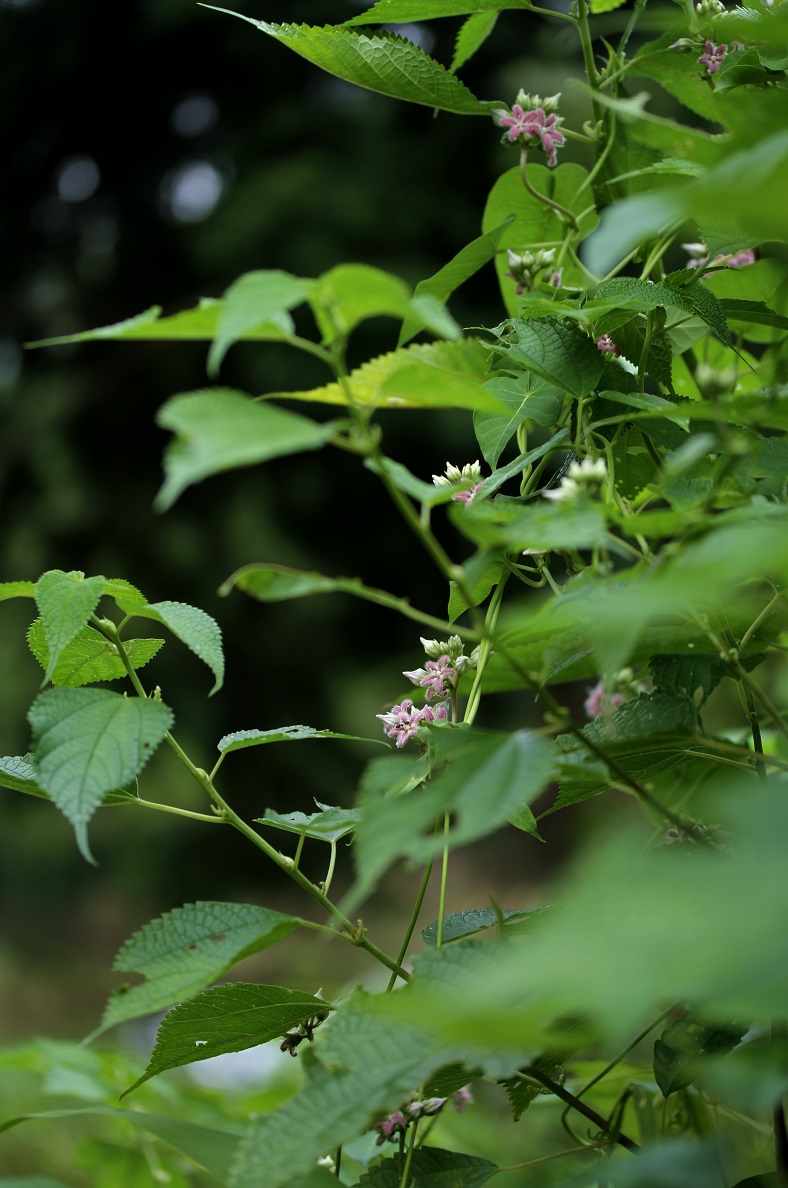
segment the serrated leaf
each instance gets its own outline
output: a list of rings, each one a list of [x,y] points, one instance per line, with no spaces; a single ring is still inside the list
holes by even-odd
[[[229,347],[253,329],[268,325],[283,336],[292,334],[294,326],[289,311],[306,300],[314,282],[296,277],[280,270],[267,270],[248,273],[233,283],[224,295],[215,335],[208,357],[208,373],[215,376]]]
[[[111,597],[125,614],[132,615],[138,610],[144,609],[148,605],[148,601],[138,588],[125,579],[106,579],[105,595]]]
[[[506,909],[498,911],[492,908],[482,908],[465,910],[449,914],[443,921],[442,940],[444,944],[461,939],[492,927],[500,926],[509,920],[518,921],[524,920],[540,909]],[[429,924],[421,933],[422,939],[426,945],[434,946],[437,940],[438,928],[438,920]]]
[[[168,1117],[163,1117],[136,1110],[125,1110],[98,1105],[79,1109],[64,1109],[30,1112],[0,1123],[0,1133],[26,1120],[71,1118],[87,1115],[119,1119],[127,1121],[140,1130],[153,1134],[195,1163],[225,1181],[239,1138],[236,1134]],[[9,1182],[0,1179],[0,1185],[16,1184],[21,1188],[61,1188],[56,1182],[47,1178],[26,1179]]]
[[[145,925],[122,946],[113,965],[114,971],[139,973],[146,979],[142,984],[120,987],[109,997],[97,1035],[116,1024],[167,1008],[196,994],[221,977],[238,962],[277,943],[300,925],[301,919],[253,905],[203,901],[175,909]]]
[[[456,38],[455,48],[450,67],[451,73],[456,73],[478,50],[491,34],[497,21],[498,12],[494,10],[472,14],[464,21]]]
[[[495,256],[501,237],[511,220],[507,219],[499,226],[493,228],[469,243],[448,263],[432,276],[418,283],[414,292],[414,299],[430,295],[443,303],[459,287]],[[409,316],[403,323],[397,345],[398,349],[406,345],[417,332],[419,327],[413,318]]]
[[[36,773],[31,761],[33,756],[28,754],[23,756],[6,756],[0,757],[0,786],[41,798],[49,799],[40,787],[36,778]]]
[[[547,1092],[542,1086],[535,1082],[519,1077],[515,1077],[502,1082],[512,1113],[513,1121],[519,1121],[523,1114],[537,1097]],[[566,1053],[546,1053],[533,1060],[533,1067],[554,1080],[560,1074],[566,1058]]]
[[[93,627],[88,626],[81,629],[62,651],[51,675],[52,686],[75,687],[93,683],[120,679],[128,675],[114,645]],[[135,670],[142,667],[164,646],[164,639],[133,639],[125,642],[124,646],[129,660]],[[45,670],[49,667],[49,651],[43,621],[39,618],[32,623],[27,633],[27,641],[33,655]]]
[[[745,300],[740,300],[729,298],[721,298],[720,305],[725,318],[733,321],[763,325],[783,329],[788,329],[788,317],[771,310],[763,301]]]
[[[531,372],[548,384],[580,397],[592,391],[602,372],[604,364],[603,357],[590,337],[575,327],[550,318],[535,320],[512,319],[510,332],[498,345],[505,369]]]
[[[13,581],[0,583],[0,601],[18,597],[23,597],[34,598],[36,589],[35,583],[28,581]]]
[[[437,1068],[458,1057],[444,1046],[425,1045],[422,1032],[388,1019],[383,1027],[378,1013],[368,1008],[366,995],[358,993],[338,1011],[315,1045],[315,1052],[304,1051],[305,1082],[299,1094],[278,1109],[253,1121],[240,1144],[229,1182],[230,1188],[284,1188],[300,1170],[310,1167],[322,1154],[362,1132],[379,1116],[395,1106]],[[299,1135],[299,1142],[293,1143],[293,1134]]]
[[[217,749],[222,753],[235,751],[241,749],[273,742],[298,741],[323,738],[370,742],[380,741],[352,735],[298,725],[264,730],[247,730],[239,731],[223,736],[217,745]]]
[[[697,56],[691,53],[683,53],[671,47],[682,33],[675,28],[653,41],[642,46],[633,60],[628,65],[628,74],[635,78],[645,78],[656,82],[687,108],[707,120],[718,123],[724,122],[722,106],[698,69]]]
[[[254,400],[240,392],[222,387],[177,395],[166,402],[158,412],[157,423],[177,435],[166,448],[164,459],[165,480],[154,504],[161,511],[168,509],[185,489],[209,476],[231,469],[253,465],[271,458],[322,447],[335,431],[334,423],[317,423],[297,414]]]
[[[320,811],[310,814],[299,812],[280,814],[268,808],[263,818],[255,818],[256,822],[299,835],[331,843],[339,840],[356,829],[360,818],[360,811],[355,809],[344,809],[317,803]]]
[[[105,579],[101,576],[86,578],[78,571],[66,572],[59,570],[52,570],[42,575],[36,585],[35,595],[49,649],[49,657],[44,680],[50,680],[61,653],[83,627],[95,610],[105,589]]]
[[[516,378],[498,377],[488,380],[484,387],[510,408],[511,412],[506,416],[485,412],[474,412],[474,431],[484,458],[492,469],[496,467],[505,448],[523,422],[529,419],[545,427],[553,426],[560,416],[563,405],[564,393],[561,389],[532,374],[526,372]]]
[[[500,176],[491,189],[483,215],[482,227],[486,232],[498,226],[513,214],[514,218],[502,235],[496,264],[502,296],[509,315],[514,317],[520,308],[516,285],[508,274],[510,270],[505,249],[521,252],[533,245],[560,245],[565,235],[565,224],[554,209],[535,198],[523,187],[519,169],[516,165]],[[536,190],[574,213],[583,237],[590,235],[599,221],[594,207],[591,189],[586,183],[589,171],[574,162],[565,162],[552,169],[529,161],[528,168],[529,181]],[[588,275],[583,268],[570,262],[564,266],[563,283],[588,285]]]
[[[480,408],[503,412],[499,402],[485,392],[482,386],[488,375],[488,347],[472,338],[459,341],[411,345],[375,358],[354,369],[347,378],[345,387],[335,382],[312,390],[274,393],[276,397],[310,402],[347,405],[349,388],[353,402],[363,406],[395,408]]]
[[[529,9],[531,0],[378,0],[371,8],[346,22],[347,26],[396,23],[401,23],[511,9]]]
[[[622,6],[627,0],[590,0],[589,7],[592,14],[597,14],[612,11]]]
[[[168,1012],[159,1027],[155,1046],[143,1075],[120,1096],[126,1096],[150,1078],[168,1070],[225,1053],[241,1051],[282,1036],[289,1030],[310,1019],[333,1009],[330,1004],[309,994],[281,987],[244,983],[232,983],[211,988]]]
[[[691,1013],[668,1027],[654,1043],[654,1073],[655,1079],[664,1097],[690,1085],[702,1070],[702,1058],[725,1055],[740,1043],[748,1027],[731,1023],[705,1024]]]
[[[240,17],[328,73],[354,84],[388,96],[442,110],[469,115],[488,115],[492,105],[479,100],[447,70],[412,43],[392,34],[363,34],[341,26],[315,27],[257,21],[225,9],[216,10]]]
[[[410,1164],[410,1182],[416,1188],[481,1188],[500,1170],[496,1164],[477,1156],[427,1146],[414,1149]],[[370,1168],[358,1180],[359,1188],[398,1188],[403,1180],[399,1157],[390,1157]]]
[[[649,663],[654,685],[664,689],[681,691],[694,700],[699,709],[726,674],[726,664],[717,654],[663,654],[650,657]]]
[[[129,782],[140,772],[171,726],[173,714],[163,702],[124,698],[110,691],[94,689],[54,689],[42,693],[31,706],[28,717],[33,729],[33,753],[38,782],[74,826],[77,843],[84,857],[92,861],[87,842],[86,825],[106,793]]]
[[[224,675],[224,658],[221,631],[215,620],[201,609],[179,602],[163,601],[147,605],[144,610],[140,609],[134,613],[140,616],[163,624],[211,670],[216,678],[210,696],[222,687]]]

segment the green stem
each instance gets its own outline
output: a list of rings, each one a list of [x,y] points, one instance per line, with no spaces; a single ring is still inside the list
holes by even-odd
[[[323,893],[327,895],[332,881],[335,867],[337,851],[336,841],[332,840],[330,844],[330,857],[329,864],[326,876],[321,885]]]
[[[497,1173],[501,1173],[508,1172],[530,1167],[560,1158],[577,1154],[583,1154],[598,1149],[605,1144],[598,1143],[594,1143],[568,1149],[521,1163],[514,1165],[505,1166],[497,1168]]]
[[[547,1089],[566,1104],[580,1113],[595,1124],[603,1133],[608,1135],[627,1150],[634,1152],[641,1150],[639,1145],[626,1135],[619,1131],[616,1135],[612,1135],[608,1123],[603,1117],[581,1100],[542,1072],[533,1065],[529,1065],[516,1074],[522,1079],[534,1081]]]
[[[426,866],[405,936],[396,959],[398,964],[402,965],[420,914],[431,874],[434,860],[431,858]],[[393,972],[386,988],[387,993],[393,989],[398,975]]]
[[[401,1176],[399,1188],[408,1188],[409,1179],[413,1153],[415,1146],[415,1139],[418,1127],[418,1119],[415,1119],[412,1126],[407,1151]]]
[[[577,26],[580,39],[588,84],[592,89],[592,105],[594,124],[598,125],[602,117],[598,100],[595,93],[599,88],[599,80],[594,58],[589,22],[589,12],[586,0],[577,0]]]
[[[445,906],[449,856],[449,845],[448,841],[450,822],[450,814],[446,812],[443,819],[443,844],[440,888],[436,944],[436,948],[441,948],[443,939],[443,926],[445,914]]]
[[[326,895],[295,867],[293,860],[278,851],[240,817],[222,797],[205,771],[194,764],[172,735],[168,732],[165,739],[182,763],[216,806],[223,818],[232,825],[292,879],[331,916],[336,920],[347,933],[347,939],[357,946],[362,948],[377,960],[406,981],[410,980],[410,974],[366,937],[362,930],[354,925]],[[113,642],[136,692],[142,699],[147,700],[147,695],[129,659],[124,645],[111,623],[107,620],[99,620],[93,615],[94,625]]]
[[[739,651],[743,651],[746,647],[755,632],[764,620],[771,612],[775,605],[782,597],[782,591],[778,591],[760,613],[747,630],[739,642]]]
[[[638,383],[640,392],[643,393],[645,389],[645,380],[649,355],[653,334],[653,311],[649,311],[646,316],[646,329],[640,359],[638,365]]]
[[[479,657],[475,674],[465,711],[463,721],[470,725],[475,719],[480,704],[484,671],[492,651],[491,636],[495,629],[499,614],[505,585],[510,575],[510,571],[506,570],[503,574],[492,596],[485,619],[484,630],[485,637],[479,647]]]
[[[578,230],[577,224],[574,214],[564,206],[538,191],[532,186],[527,176],[527,167],[528,149],[524,144],[521,149],[520,162],[520,174],[522,182],[526,190],[534,199],[556,211],[570,226],[574,231]]]
[[[739,681],[739,686],[749,721],[753,743],[753,753],[762,760],[756,764],[760,783],[765,784],[769,778],[763,761],[763,745],[758,714],[752,692],[743,682]]]
[[[161,803],[153,802],[140,798],[135,798],[134,803],[146,808],[171,814],[207,823],[223,824],[227,823],[225,819],[215,814],[203,814]]]

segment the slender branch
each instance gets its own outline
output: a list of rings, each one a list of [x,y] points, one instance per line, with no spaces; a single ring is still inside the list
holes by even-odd
[[[527,175],[528,148],[524,145],[521,149],[520,162],[520,176],[525,189],[534,199],[556,211],[569,225],[574,231],[578,230],[577,224],[574,214],[567,208],[535,189],[530,182]]]
[[[516,1074],[522,1079],[534,1081],[548,1090],[561,1100],[591,1121],[604,1133],[615,1139],[616,1143],[633,1152],[640,1151],[640,1145],[620,1131],[616,1135],[612,1135],[607,1120],[557,1082],[548,1077],[533,1065],[529,1065]]]
[[[377,960],[406,981],[410,981],[410,974],[382,950],[367,938],[362,928],[354,926],[335,904],[295,866],[293,860],[279,852],[239,816],[223,798],[213,784],[207,772],[197,767],[169,731],[164,738],[182,763],[216,806],[221,816],[232,825],[288,875],[330,915],[340,924],[347,934],[347,939],[357,946],[362,948]],[[100,620],[93,616],[94,624],[114,645],[138,696],[147,701],[147,695],[130,661],[123,643],[110,620]]]
[[[204,814],[160,803],[150,801],[136,797],[133,802],[145,808],[160,811],[187,818],[207,823],[218,824],[227,824],[226,819],[221,816],[214,814]]]
[[[560,1158],[577,1154],[582,1154],[596,1150],[606,1145],[601,1143],[594,1143],[571,1148],[535,1159],[514,1165],[505,1166],[497,1168],[497,1174],[507,1172],[518,1170],[530,1167]]]
[[[753,635],[761,624],[771,613],[777,602],[779,602],[783,595],[783,591],[777,591],[767,605],[763,609],[756,618],[739,641],[739,652],[743,651],[746,647]]]
[[[402,965],[420,914],[433,866],[434,861],[431,857],[426,866],[405,936],[396,959],[398,964]],[[394,987],[397,977],[395,972],[391,976],[385,992],[390,992]]]
[[[443,818],[443,842],[441,871],[436,948],[441,948],[443,940],[443,927],[445,912],[446,889],[447,885],[449,858],[450,849],[448,840],[450,824],[450,814],[446,811]]]

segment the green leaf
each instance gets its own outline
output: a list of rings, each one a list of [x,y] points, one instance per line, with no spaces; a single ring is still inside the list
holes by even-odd
[[[86,1108],[50,1110],[27,1113],[0,1123],[0,1132],[28,1120],[70,1118],[87,1115],[121,1119],[146,1132],[154,1135],[212,1174],[225,1181],[239,1140],[236,1134],[170,1118],[153,1115],[136,1110],[129,1111],[105,1106],[94,1106]],[[47,1179],[26,1179],[8,1182],[23,1188],[59,1188],[54,1181]],[[0,1184],[8,1184],[3,1179]]]
[[[644,78],[655,82],[687,108],[707,120],[718,123],[723,122],[722,107],[715,94],[701,74],[697,61],[697,54],[680,52],[671,47],[684,31],[674,28],[655,40],[642,46],[633,61],[628,64],[628,76],[636,78]]]
[[[238,962],[277,943],[301,924],[298,918],[253,905],[203,901],[175,909],[148,923],[125,943],[116,957],[113,967],[116,972],[135,972],[144,976],[145,982],[131,986],[123,986],[114,991],[107,1002],[101,1025],[94,1036],[122,1022],[165,1009],[196,994],[221,977]]]
[[[491,34],[497,21],[498,12],[494,10],[472,14],[464,22],[456,38],[455,48],[450,67],[451,73],[456,73],[478,50]]]
[[[487,565],[481,575],[474,580],[470,591],[471,605],[478,606],[485,600],[495,586],[500,582],[504,569],[504,563],[496,560]],[[464,595],[460,590],[456,582],[451,582],[447,615],[451,624],[470,607]]]
[[[6,756],[0,757],[0,786],[41,798],[49,799],[40,787],[36,778],[36,773],[31,761],[33,756],[28,754],[24,756]]]
[[[645,311],[667,306],[673,306],[699,314],[726,344],[730,345],[731,339],[721,304],[712,292],[696,281],[690,284],[670,284],[670,277],[662,284],[629,277],[617,277],[605,282],[590,292],[586,312],[593,312],[594,308],[611,307],[618,311],[628,310]]]
[[[444,308],[437,291],[422,291],[413,298],[408,287],[402,279],[382,270],[361,264],[345,264],[333,268],[316,281],[309,299],[325,344],[330,346],[335,340],[346,338],[359,323],[371,317],[390,316],[415,324],[414,332],[427,328],[440,337],[455,339],[462,337],[460,329]]]
[[[92,683],[120,679],[128,675],[114,645],[92,626],[82,628],[72,640],[62,650],[50,677],[54,686],[74,687]],[[164,639],[133,639],[124,644],[129,659],[135,670],[142,667],[164,646]],[[49,649],[42,619],[38,618],[31,625],[27,633],[27,641],[33,655],[45,670],[49,667]]]
[[[221,631],[215,619],[200,609],[181,602],[164,601],[147,605],[144,609],[137,609],[134,614],[158,622],[165,626],[202,661],[207,665],[216,679],[210,695],[222,687],[224,675],[224,658]]]
[[[477,501],[454,509],[450,514],[452,521],[466,537],[489,548],[504,548],[508,551],[534,549],[545,551],[555,549],[591,548],[604,544],[607,538],[604,514],[599,504],[584,500],[540,501],[529,503]]]
[[[49,657],[44,680],[50,680],[61,653],[83,627],[95,610],[105,589],[105,579],[99,576],[86,579],[80,571],[67,572],[53,569],[42,575],[36,586],[36,602],[40,613],[49,650]]]
[[[255,818],[256,822],[299,835],[331,843],[339,840],[356,829],[360,818],[360,811],[355,809],[349,810],[316,802],[320,811],[310,814],[299,812],[280,814],[268,808],[263,818]]]
[[[443,922],[442,939],[443,944],[461,939],[492,927],[504,926],[506,921],[512,920],[518,922],[528,918],[541,909],[514,909],[496,910],[492,908],[483,908],[479,909],[470,909],[453,913],[446,917]],[[438,928],[438,920],[429,924],[421,933],[422,939],[426,945],[434,946],[437,940]]]
[[[334,1009],[330,1004],[309,994],[281,987],[243,983],[232,983],[211,988],[168,1012],[159,1027],[155,1046],[143,1075],[120,1096],[125,1096],[151,1078],[173,1068],[204,1060],[223,1053],[240,1051],[282,1036],[290,1029]]]
[[[35,583],[28,581],[12,581],[0,583],[0,601],[18,597],[35,598],[36,587]]]
[[[177,436],[166,448],[164,460],[165,480],[154,505],[161,511],[168,509],[186,488],[211,475],[293,453],[322,447],[335,431],[334,423],[319,424],[299,415],[268,404],[263,404],[231,389],[218,388],[197,391],[172,397],[159,411],[156,422],[162,427],[173,431]]]
[[[148,606],[148,601],[142,593],[133,585],[125,579],[107,579],[105,587],[105,595],[112,597],[120,609],[127,615],[132,615]]]
[[[33,754],[39,784],[74,826],[77,843],[84,857],[92,862],[87,841],[87,823],[107,792],[127,783],[139,773],[172,724],[172,713],[163,702],[124,698],[110,691],[95,689],[54,689],[42,693],[31,706],[28,717],[33,729]]]
[[[318,27],[257,21],[222,8],[205,5],[245,20],[328,73],[357,85],[388,96],[438,109],[466,115],[489,115],[492,105],[479,100],[447,70],[412,43],[391,34],[360,34],[347,28],[334,26]]]
[[[500,226],[493,228],[467,245],[448,263],[432,276],[418,283],[414,295],[416,299],[426,296],[434,297],[443,303],[459,287],[495,256],[501,237],[511,220],[507,218]],[[415,319],[410,314],[403,323],[397,345],[399,349],[406,345],[419,329]]]
[[[486,232],[500,225],[513,214],[514,220],[503,233],[496,262],[501,291],[509,316],[515,316],[520,308],[514,280],[508,276],[509,268],[505,248],[520,252],[534,245],[559,247],[564,238],[565,224],[554,209],[535,198],[523,187],[519,169],[516,165],[499,177],[490,191],[484,211],[482,225]],[[567,208],[576,216],[583,237],[591,234],[598,222],[591,190],[586,184],[588,170],[570,161],[552,168],[528,163],[528,179],[536,190]],[[568,262],[563,273],[565,283],[587,285],[587,273],[578,266]]]
[[[494,12],[510,9],[522,9],[527,10],[530,6],[530,0],[379,0],[371,8],[346,22],[347,26],[396,23],[402,23],[478,13]]]
[[[781,329],[788,330],[788,317],[771,310],[764,302],[758,301],[723,298],[720,302],[724,316],[730,320],[775,327]]]
[[[591,0],[589,5],[591,13],[596,14],[612,11],[622,6],[627,0]]]
[[[305,726],[295,725],[265,730],[247,730],[239,731],[223,736],[217,745],[217,749],[222,753],[230,752],[249,747],[275,742],[328,738],[368,742],[376,742],[380,741],[357,736],[312,728]]]
[[[515,378],[504,377],[492,378],[484,387],[512,410],[508,416],[484,412],[474,413],[474,429],[482,454],[492,469],[496,467],[505,448],[523,422],[529,420],[545,427],[553,426],[560,416],[563,405],[564,393],[561,389],[532,374],[526,372]]]
[[[454,342],[440,342],[412,345],[370,360],[351,372],[346,381],[355,404],[374,407],[401,408],[482,408],[503,412],[500,403],[485,392],[482,386],[488,375],[488,346],[472,338]],[[290,391],[271,394],[279,398],[321,403],[346,405],[348,401],[347,388],[337,382],[305,391]]]
[[[522,1115],[539,1096],[550,1092],[535,1082],[516,1077],[502,1081],[512,1112],[513,1121],[519,1121]],[[566,1052],[559,1053],[546,1053],[536,1058],[532,1063],[534,1068],[554,1080],[561,1074],[566,1058]]]
[[[550,318],[536,320],[512,319],[510,332],[498,345],[505,369],[532,372],[548,384],[580,397],[592,391],[602,372],[605,360],[590,337],[575,327]]]
[[[423,1147],[413,1150],[410,1166],[410,1182],[417,1188],[482,1188],[499,1170],[497,1165],[480,1157],[433,1147]],[[399,1158],[390,1156],[366,1171],[358,1182],[360,1188],[399,1188],[402,1181],[402,1175]]]
[[[655,1079],[664,1097],[690,1085],[701,1072],[703,1057],[724,1056],[740,1043],[748,1027],[727,1023],[709,1025],[702,1022],[692,1012],[663,1031],[654,1044],[654,1073]]]
[[[285,336],[292,334],[294,327],[293,321],[288,311],[306,300],[314,282],[296,277],[280,270],[268,270],[249,273],[238,279],[225,293],[213,342],[208,357],[208,373],[215,376],[229,347],[256,328],[271,326],[275,332]]]
[[[532,731],[521,730],[512,734],[458,731],[449,732],[444,728],[433,731],[436,742],[441,738],[450,750],[436,766],[446,765],[426,785],[400,795],[382,798],[376,789],[363,792],[360,802],[362,818],[356,833],[355,851],[359,878],[350,900],[352,907],[369,893],[384,870],[400,857],[407,857],[411,865],[425,861],[443,849],[445,835],[435,836],[432,827],[440,813],[452,812],[452,825],[445,837],[450,848],[466,845],[495,831],[524,810],[538,796],[553,775],[552,746]],[[539,837],[534,819],[530,832]]]
[[[394,1108],[435,1070],[457,1056],[451,1051],[425,1044],[422,1032],[387,1019],[385,1027],[364,993],[356,993],[320,1035],[314,1051],[304,1051],[305,1082],[299,1094],[279,1108],[256,1119],[242,1139],[229,1181],[230,1188],[281,1188],[303,1169],[311,1167],[318,1158],[366,1129],[381,1114]]]
[[[667,690],[677,690],[683,692],[694,701],[698,708],[703,705],[712,691],[727,673],[726,664],[717,654],[691,654],[693,655],[673,654],[652,655],[649,664],[654,685]]]

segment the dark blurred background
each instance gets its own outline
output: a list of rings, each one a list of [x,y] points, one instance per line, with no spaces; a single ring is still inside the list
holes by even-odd
[[[210,674],[175,641],[142,674],[176,711],[176,735],[198,763],[211,767],[218,737],[231,730],[299,723],[377,737],[375,716],[405,692],[400,670],[420,664],[419,627],[340,596],[263,606],[236,594],[220,600],[216,588],[239,565],[264,560],[365,579],[443,615],[447,595],[370,475],[353,458],[327,451],[228,474],[188,490],[164,517],[152,512],[166,436],[153,419],[168,396],[206,386],[205,346],[192,344],[92,344],[24,352],[22,343],[116,322],[159,303],[168,314],[220,293],[245,270],[276,267],[310,277],[342,261],[364,261],[416,281],[433,273],[478,233],[486,194],[499,172],[515,163],[490,123],[396,103],[328,77],[245,23],[200,7],[191,0],[139,0],[116,8],[78,0],[0,0],[3,187],[0,376],[2,522],[0,580],[31,579],[54,567],[129,578],[150,598],[189,601],[217,617],[225,636],[226,687],[209,702]],[[117,945],[152,916],[194,898],[230,898],[305,909],[241,838],[162,815],[122,808],[100,812],[90,828],[98,870],[80,861],[66,820],[45,804],[2,791],[0,1028],[8,1040],[36,1032],[77,1036],[91,1029],[114,977],[108,970]],[[310,811],[312,799],[348,805],[370,748],[341,742],[240,752],[224,768],[224,793],[250,818],[269,808]],[[549,94],[580,74],[579,56],[563,24],[505,12],[486,47],[461,75],[478,96],[512,101],[518,87]],[[21,754],[29,747],[25,711],[42,677],[24,642],[31,606],[20,599],[0,607],[0,754]],[[423,476],[478,457],[467,414],[384,415],[386,450]],[[453,907],[472,906],[462,879],[478,880],[486,903],[487,869],[504,907],[525,903],[548,848],[521,837],[501,856],[499,838],[480,846],[478,867],[459,855],[452,876]],[[328,378],[307,358],[273,346],[234,346],[220,380],[251,394],[312,386]],[[145,771],[143,795],[202,810],[199,791],[165,748]],[[238,8],[257,18],[323,24],[348,18],[364,5],[344,0],[259,5],[239,0]],[[501,314],[492,267],[451,302],[464,325],[496,324]],[[448,65],[460,21],[399,28]],[[354,349],[359,360],[393,347],[397,327],[382,319],[361,328]],[[378,908],[400,922],[408,912],[411,880],[398,874]],[[534,721],[532,706],[503,699],[494,710],[510,724]],[[585,116],[581,100],[568,95],[566,112],[577,127]],[[446,544],[462,558],[468,547],[446,533]]]

